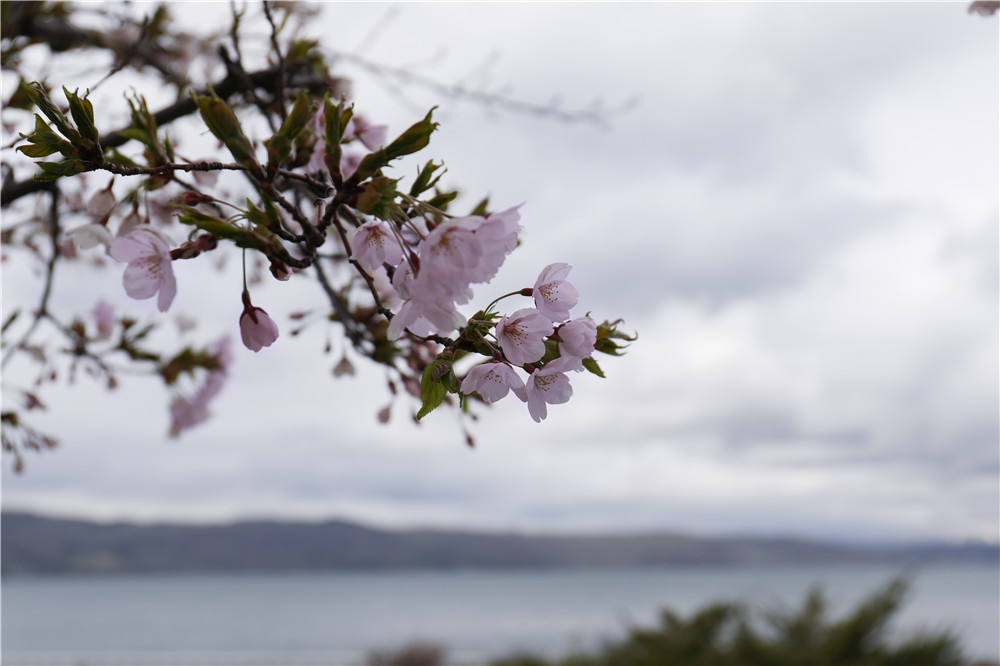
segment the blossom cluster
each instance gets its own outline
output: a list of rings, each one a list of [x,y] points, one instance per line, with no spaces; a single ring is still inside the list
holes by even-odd
[[[392,287],[402,303],[390,322],[388,334],[390,339],[399,339],[406,330],[418,336],[446,335],[462,326],[466,320],[460,313],[457,306],[468,303],[472,296],[471,285],[490,281],[517,244],[517,234],[521,229],[517,207],[486,216],[473,216],[449,219],[434,227],[411,249],[399,230],[382,220],[374,219],[364,222],[349,235],[351,258],[367,271],[374,271],[385,264],[392,267]]]
[[[402,302],[389,325],[388,337],[395,340],[408,331],[418,336],[447,335],[468,323],[457,307],[470,301],[473,284],[490,282],[517,243],[520,217],[517,206],[495,214],[448,219],[432,229],[411,249],[399,231],[383,220],[371,219],[361,224],[349,236],[351,258],[367,271],[376,271],[387,265],[392,269],[392,285]],[[473,368],[459,387],[464,395],[476,394],[488,405],[512,392],[528,405],[529,413],[537,423],[547,416],[547,405],[566,403],[573,393],[566,372],[583,370],[583,360],[594,353],[597,336],[596,323],[589,317],[570,319],[570,311],[579,301],[576,288],[566,280],[571,267],[563,262],[545,267],[532,288],[522,291],[534,299],[534,307],[520,309],[496,322],[491,340],[482,339],[493,351],[493,360]],[[546,339],[556,343],[557,357],[546,359]],[[513,368],[519,367],[530,373],[526,384]]]
[[[368,283],[380,311],[390,320],[383,336],[405,356],[412,371],[425,374],[420,384],[401,373],[404,385],[424,402],[417,419],[436,407],[448,391],[491,404],[512,393],[526,403],[531,418],[538,423],[547,416],[548,405],[567,403],[573,393],[568,374],[586,369],[601,374],[592,356],[596,350],[617,354],[615,342],[599,346],[598,325],[588,316],[573,318],[570,313],[580,300],[577,290],[567,279],[572,266],[556,262],[542,269],[533,286],[502,296],[469,318],[459,310],[473,298],[473,285],[490,283],[518,243],[521,227],[519,205],[499,212],[456,217],[410,198],[410,213],[380,214],[344,204],[329,232],[341,240],[351,262]],[[242,214],[248,224],[240,229],[226,221],[199,213],[194,207],[218,202],[214,197],[190,189],[180,196],[181,220],[208,232],[173,249],[165,235],[134,214],[122,222],[114,238],[106,227],[116,204],[109,186],[95,194],[87,206],[93,222],[69,233],[79,249],[103,244],[110,256],[126,264],[122,282],[128,295],[139,300],[156,297],[159,310],[168,310],[178,290],[171,263],[175,259],[188,259],[215,247],[220,234],[245,247],[258,247],[271,262],[275,278],[286,279],[291,275],[286,263],[256,242],[271,243],[265,236],[254,237],[255,222],[249,209]],[[189,397],[178,397],[171,406],[173,435],[207,418],[207,402],[216,396],[228,371],[229,352],[221,350],[205,385]],[[279,336],[278,326],[265,310],[252,304],[244,276],[243,309],[239,317],[240,336],[244,346],[256,353],[273,344]],[[330,108],[321,106],[307,123],[315,139],[308,145],[307,173],[330,182],[329,144],[323,140]],[[353,116],[344,129],[344,141],[356,141],[372,152],[385,151],[386,128]],[[452,361],[473,352],[489,359],[471,368],[460,383],[453,374]],[[345,151],[339,151],[340,185],[366,158]],[[493,307],[506,297],[531,297],[534,305],[503,314]],[[437,357],[421,358],[420,347],[435,344],[445,345]],[[601,336],[617,337],[612,324]],[[429,118],[416,128],[430,132]],[[438,385],[425,392],[425,382]],[[447,358],[443,369],[436,363]]]
[[[475,366],[462,381],[461,392],[466,395],[475,393],[488,404],[505,397],[510,391],[526,404],[533,421],[539,422],[547,416],[547,404],[563,404],[573,395],[567,372],[584,370],[584,361],[594,353],[597,340],[597,325],[590,317],[570,318],[570,310],[578,303],[578,292],[566,279],[571,267],[564,263],[556,263],[544,268],[530,292],[536,307],[523,308],[501,318],[495,325],[494,337],[500,353],[495,353],[492,361]],[[529,373],[525,383],[513,368],[518,366]],[[555,344],[558,354],[553,357],[546,344],[547,340]]]
[[[86,206],[93,222],[66,232],[74,250],[85,250],[102,245],[109,256],[126,265],[123,277],[123,286],[127,295],[139,301],[157,296],[157,307],[162,313],[168,310],[177,293],[177,285],[171,262],[175,256],[168,238],[161,232],[141,219],[135,211],[123,220],[115,236],[106,228],[116,203],[110,185],[92,195]],[[239,319],[241,338],[247,349],[257,352],[273,343],[279,335],[278,326],[263,309],[253,305],[245,288],[242,297],[244,308]],[[202,250],[204,241],[199,239],[189,244],[195,252]],[[202,197],[195,202],[200,202],[211,197]],[[193,198],[185,197],[185,201],[192,202]],[[215,242],[212,238],[209,242],[214,247]]]

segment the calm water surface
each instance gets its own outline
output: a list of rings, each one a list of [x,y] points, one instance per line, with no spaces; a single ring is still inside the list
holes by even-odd
[[[555,655],[621,635],[630,625],[654,622],[661,607],[688,613],[713,600],[743,600],[766,609],[798,607],[811,587],[821,585],[838,615],[902,572],[888,566],[574,570],[339,573],[53,577],[13,578],[2,582],[2,655],[4,664],[88,664],[358,663],[370,649],[396,647],[417,639],[445,644],[454,662],[472,662],[524,649]],[[899,635],[920,628],[955,629],[971,656],[1000,660],[1000,573],[996,566],[931,566],[912,570],[910,595],[899,616],[896,629]]]

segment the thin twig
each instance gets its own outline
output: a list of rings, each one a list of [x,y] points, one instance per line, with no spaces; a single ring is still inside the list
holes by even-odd
[[[286,80],[285,60],[283,55],[277,38],[278,32],[278,28],[271,14],[271,3],[266,0],[262,4],[265,16],[271,28],[271,33],[270,37],[273,50],[278,60],[278,85],[276,97],[280,118],[283,123],[286,117],[285,98]]]
[[[43,318],[48,315],[48,305],[52,290],[55,269],[60,253],[60,244],[61,228],[59,222],[59,191],[57,187],[53,187],[51,191],[51,200],[49,222],[49,234],[51,245],[51,255],[46,265],[46,277],[38,308],[29,327],[20,339],[3,358],[0,367],[5,367],[10,360],[17,352],[21,350],[34,333]]]

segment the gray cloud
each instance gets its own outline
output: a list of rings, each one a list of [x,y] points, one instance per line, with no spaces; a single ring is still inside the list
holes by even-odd
[[[574,375],[575,396],[537,426],[513,399],[499,405],[474,427],[480,447],[468,452],[453,418],[436,413],[414,429],[399,401],[392,426],[378,426],[373,415],[388,400],[377,369],[344,383],[329,377],[341,349],[317,362],[324,336],[316,330],[255,355],[239,350],[231,384],[216,406],[218,418],[178,442],[164,442],[166,399],[154,386],[132,381],[117,396],[57,392],[47,424],[69,436],[61,451],[31,459],[24,478],[4,473],[4,505],[112,517],[219,519],[241,516],[352,517],[389,525],[426,524],[559,530],[677,528],[707,533],[736,530],[843,536],[997,537],[998,430],[996,31],[951,4],[656,5],[407,5],[368,55],[386,62],[419,62],[445,43],[450,57],[421,71],[447,81],[460,79],[486,52],[481,30],[454,31],[448,26],[490,24],[502,54],[493,79],[512,81],[517,97],[544,101],[561,92],[569,105],[641,95],[642,105],[607,131],[554,124],[444,100],[431,153],[448,164],[450,182],[467,189],[469,202],[488,192],[497,207],[524,202],[524,244],[483,296],[525,286],[548,262],[570,261],[583,310],[602,318],[622,315],[641,336],[626,358],[602,360],[608,379]],[[236,292],[191,288],[233,278],[190,265],[181,273],[178,306],[204,316],[198,339],[235,334]],[[416,117],[371,76],[359,75],[359,109],[401,131]],[[259,287],[254,296],[278,316],[302,307],[314,293],[290,284]],[[384,9],[343,4],[339,20],[374,24]],[[88,295],[88,283],[73,279],[58,301],[70,305]],[[5,298],[34,284],[4,268]],[[121,277],[111,270],[96,290],[118,295]],[[443,100],[408,88],[420,109]]]

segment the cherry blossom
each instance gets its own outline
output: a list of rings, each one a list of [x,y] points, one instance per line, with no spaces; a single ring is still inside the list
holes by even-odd
[[[357,138],[368,150],[373,151],[377,150],[385,144],[387,133],[387,125],[373,125],[363,118],[359,116],[353,116],[346,129],[345,135],[349,137]]]
[[[487,282],[493,278],[511,251],[517,246],[518,234],[520,230],[518,206],[501,212],[492,214],[484,219],[478,218],[479,223],[474,228],[475,235],[480,244],[480,258],[473,272],[475,282]]]
[[[393,265],[399,264],[403,258],[403,250],[388,224],[382,220],[371,219],[352,231],[348,239],[352,251],[351,258],[356,261],[366,270],[373,271],[387,263]]]
[[[67,231],[65,235],[71,241],[77,250],[83,250],[90,249],[99,245],[103,245],[106,249],[111,247],[113,237],[105,225],[98,223],[91,223]]]
[[[456,309],[454,303],[448,300],[436,300],[432,298],[412,298],[404,301],[390,322],[387,334],[390,339],[394,340],[399,338],[405,330],[420,336],[425,336],[435,333],[443,335],[460,327],[466,320]]]
[[[203,385],[190,396],[179,395],[174,398],[170,405],[171,422],[170,433],[171,437],[176,437],[183,431],[199,424],[206,420],[211,415],[207,404],[220,393],[227,379],[232,360],[232,355],[229,338],[225,337],[216,343],[213,358],[217,365],[209,374]]]
[[[544,338],[552,333],[554,328],[551,322],[537,310],[533,308],[527,308],[516,311],[511,315],[503,318],[496,324],[496,337],[502,350],[508,361],[516,365],[521,365],[538,361],[542,358],[545,352]]]
[[[565,280],[572,267],[564,263],[554,263],[543,269],[535,283],[532,293],[536,306],[540,312],[554,322],[560,322],[569,319],[569,310],[576,305],[579,297],[576,288]]]
[[[490,404],[503,398],[512,390],[522,402],[527,400],[524,383],[510,366],[501,362],[488,362],[476,366],[471,369],[461,384],[461,392],[465,394],[478,393],[484,403]]]
[[[472,274],[483,254],[480,240],[473,232],[481,218],[455,218],[438,225],[420,244],[418,250],[421,261],[421,274],[433,274],[443,288],[453,281],[467,285],[475,280]]]
[[[588,358],[594,353],[597,336],[597,330],[596,323],[589,317],[583,317],[567,322],[558,328],[559,352],[561,356],[571,356],[579,358]]]
[[[94,222],[105,226],[111,213],[117,205],[110,184],[107,188],[97,191],[88,201],[87,206],[87,210]]]
[[[280,335],[276,324],[263,309],[252,305],[248,292],[244,291],[243,296],[244,308],[239,321],[242,341],[247,348],[258,353],[262,348],[270,346]]]
[[[546,364],[532,373],[526,384],[527,403],[530,415],[535,422],[539,422],[547,416],[547,404],[562,404],[569,400],[573,392],[568,379],[565,373],[577,369],[580,364],[579,359],[571,357],[561,357]]]
[[[363,159],[364,155],[360,153],[344,151],[341,155],[340,166],[341,176],[346,179],[350,177],[357,169]]]
[[[93,312],[97,327],[97,339],[101,340],[105,340],[111,337],[116,321],[114,315],[114,308],[102,298],[96,305]]]
[[[150,298],[158,293],[157,307],[162,313],[168,309],[176,294],[176,280],[172,269],[170,247],[159,232],[148,226],[138,226],[125,235],[115,239],[111,244],[109,254],[117,260],[128,263],[123,276],[123,284],[126,292],[130,297],[141,300]]]
[[[310,121],[310,128],[312,129],[315,139],[311,155],[306,167],[306,171],[310,173],[328,173],[328,168],[325,159],[325,150],[326,146],[325,139],[325,107],[321,105]]]

